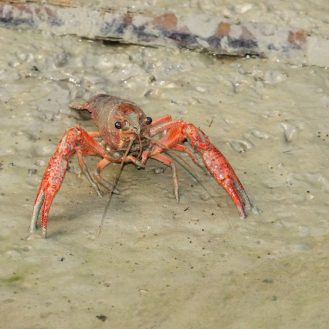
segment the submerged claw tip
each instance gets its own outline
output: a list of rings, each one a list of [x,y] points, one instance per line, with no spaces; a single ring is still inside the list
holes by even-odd
[[[47,229],[43,227],[42,230],[42,238],[46,239],[47,237]]]

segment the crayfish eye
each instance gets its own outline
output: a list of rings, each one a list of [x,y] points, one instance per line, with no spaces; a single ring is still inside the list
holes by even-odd
[[[149,125],[152,123],[152,118],[150,117],[146,117],[145,122],[148,126]]]
[[[121,129],[122,127],[122,125],[120,121],[116,121],[114,125],[116,127],[114,128]]]

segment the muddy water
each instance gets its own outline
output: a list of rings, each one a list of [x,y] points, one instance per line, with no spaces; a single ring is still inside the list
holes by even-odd
[[[329,76],[325,68],[295,66],[259,59],[220,59],[184,50],[156,49],[133,46],[110,46],[69,37],[55,37],[45,34],[5,30],[0,31],[0,96],[1,102],[0,193],[1,219],[0,242],[0,327],[12,328],[231,328],[328,328],[328,270],[329,223],[328,212],[329,174],[327,167],[329,156],[328,96]],[[114,197],[100,237],[95,235],[108,197],[99,198],[82,175],[74,158],[62,189],[56,198],[51,211],[48,239],[26,239],[34,197],[46,163],[65,129],[78,123],[90,131],[94,124],[68,109],[68,104],[75,98],[86,98],[101,91],[134,100],[153,118],[167,113],[197,123],[231,162],[260,211],[243,222],[228,196],[196,167],[194,172],[205,187],[208,193],[183,168],[179,167],[181,202],[177,204],[173,195],[170,169],[162,172],[160,163],[149,161],[146,170],[138,170],[130,164],[125,167],[119,183],[120,195]],[[309,18],[299,15],[309,23],[318,18],[322,1],[312,8],[301,2],[301,11],[309,11]],[[113,179],[119,168],[114,165],[103,173],[106,178]],[[97,160],[89,159],[89,165],[93,166]],[[209,0],[209,8],[213,8],[214,2]]]

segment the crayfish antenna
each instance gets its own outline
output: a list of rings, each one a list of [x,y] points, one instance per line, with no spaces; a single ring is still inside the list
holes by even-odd
[[[135,139],[133,137],[130,141],[130,142],[124,155],[122,158],[119,171],[116,177],[112,186],[112,188],[109,193],[109,198],[105,207],[103,213],[98,229],[98,237],[100,236],[105,219],[106,215],[111,203],[112,197],[113,195],[120,178],[125,162],[130,151],[132,146]]]
[[[202,188],[208,195],[209,197],[215,201],[215,199],[214,197],[207,188],[202,182],[201,180],[193,170],[188,162],[178,154],[173,153],[170,149],[169,149],[164,152],[165,153],[169,154],[172,159],[181,166],[184,170],[190,174],[193,178]],[[204,167],[200,165],[199,167],[202,169],[204,173],[208,173],[207,172]]]

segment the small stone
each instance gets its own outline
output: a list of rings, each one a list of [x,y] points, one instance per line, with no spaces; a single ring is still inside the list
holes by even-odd
[[[28,169],[28,176],[31,176],[37,174],[37,169]]]
[[[262,139],[269,139],[270,137],[270,135],[265,132],[260,131],[256,129],[253,129],[251,132],[252,135],[257,138]]]
[[[269,284],[273,283],[273,279],[269,278],[264,279],[262,282],[265,283]]]
[[[43,160],[38,160],[34,162],[35,165],[41,167],[45,166],[45,161]]]
[[[150,292],[146,289],[139,289],[139,293],[142,295],[146,295]]]
[[[289,143],[292,141],[297,131],[296,127],[288,123],[284,122],[282,122],[281,125],[283,127],[284,131],[284,137],[286,142]]]
[[[156,174],[160,174],[164,173],[165,169],[161,167],[158,167],[154,169],[154,173]]]
[[[106,316],[102,314],[98,315],[97,314],[96,318],[103,322],[105,322],[107,320],[107,316]]]
[[[207,90],[204,88],[199,86],[195,88],[197,89],[196,90],[201,93],[205,93]]]
[[[249,3],[245,3],[247,4],[238,4],[233,6],[233,9],[235,13],[239,14],[243,14],[247,12],[253,8],[253,4]]]
[[[264,76],[264,83],[272,85],[276,84],[285,80],[288,78],[287,74],[279,71],[267,71]]]
[[[232,148],[234,150],[239,153],[241,153],[245,152],[253,147],[253,146],[250,142],[243,140],[232,140],[231,142],[230,140],[230,145]]]

